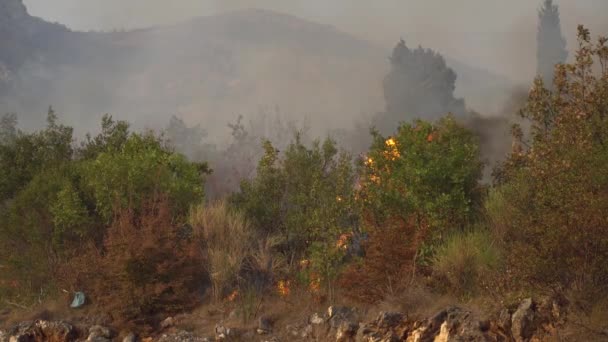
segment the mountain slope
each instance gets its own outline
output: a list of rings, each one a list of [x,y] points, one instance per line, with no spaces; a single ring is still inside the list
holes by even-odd
[[[10,37],[0,40],[0,51],[13,51],[6,55],[0,54],[0,76],[4,67],[11,79],[0,89],[0,111],[16,111],[27,125],[41,121],[46,107],[52,105],[78,128],[91,128],[106,111],[134,122],[139,126],[159,127],[167,123],[169,115],[176,114],[191,122],[201,123],[217,137],[227,134],[226,123],[234,120],[238,114],[252,115],[266,108],[278,107],[290,119],[309,122],[314,133],[320,134],[328,128],[349,127],[354,121],[385,108],[380,85],[388,67],[387,57],[390,51],[341,32],[332,27],[265,10],[245,10],[196,19],[176,25],[124,32],[98,33],[73,32],[60,25],[48,23],[28,15],[20,0],[0,0],[0,5],[10,9],[9,15],[0,16],[0,37]],[[488,73],[462,68],[463,74],[455,67],[460,79],[457,91],[466,94],[469,105],[475,105],[476,88],[484,88],[478,80],[501,79]]]

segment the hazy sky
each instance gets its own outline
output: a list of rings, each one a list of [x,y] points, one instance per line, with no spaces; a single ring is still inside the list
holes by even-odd
[[[334,25],[339,29],[387,45],[392,44],[402,37],[409,43],[433,48],[470,64],[487,68],[515,79],[524,79],[534,73],[536,12],[542,0],[310,0],[72,0],[23,0],[32,14],[53,21],[60,22],[74,29],[82,30],[95,29],[131,28],[174,23],[194,17],[210,15],[229,10],[244,8],[262,8],[284,12],[321,23]],[[596,34],[608,34],[608,0],[562,0],[556,2],[560,5],[564,32],[572,49],[576,27],[579,23],[586,24]]]

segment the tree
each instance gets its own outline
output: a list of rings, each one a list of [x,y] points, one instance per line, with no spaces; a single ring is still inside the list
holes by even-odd
[[[561,27],[559,10],[558,6],[553,3],[553,0],[545,0],[538,13],[539,23],[537,34],[537,73],[543,80],[545,85],[551,85],[554,72],[555,65],[565,63],[568,56],[566,48],[566,40],[562,34]]]
[[[0,144],[4,145],[8,144],[12,142],[16,139],[18,131],[17,128],[17,118],[16,114],[12,113],[4,114],[0,119]]]
[[[452,113],[456,116],[463,116],[465,112],[464,99],[458,99],[454,98],[455,82],[457,77],[454,71],[446,65],[444,58],[439,54],[429,49],[418,48],[414,50],[408,48],[404,40],[400,40],[394,49],[390,60],[391,68],[389,73],[384,80],[384,95],[386,102],[386,112],[378,115],[374,121],[374,125],[384,134],[390,134],[400,122],[419,118],[434,120],[448,113]]]
[[[553,89],[546,88],[539,76],[535,82],[522,115],[530,124],[530,137],[523,136],[521,128],[515,127],[514,136],[518,142],[501,172],[500,185],[489,199],[488,207],[493,208],[490,215],[495,226],[500,228],[511,257],[511,265],[519,276],[541,285],[558,284],[580,288],[584,286],[605,286],[608,276],[608,218],[605,214],[608,210],[608,114],[608,38],[600,37],[597,44],[592,43],[588,29],[579,26],[579,47],[575,64],[559,66],[556,70]],[[594,60],[599,62],[597,69]]]

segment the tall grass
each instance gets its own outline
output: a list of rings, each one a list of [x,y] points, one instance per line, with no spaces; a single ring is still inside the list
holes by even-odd
[[[461,296],[466,296],[473,295],[478,289],[483,277],[488,276],[499,267],[501,260],[501,255],[499,249],[495,244],[490,233],[486,230],[482,229],[477,229],[467,232],[454,234],[446,240],[444,244],[439,247],[435,255],[433,266],[434,274],[446,282],[448,289]]]
[[[210,278],[212,283],[213,298],[216,302],[221,300],[230,287],[237,284],[239,275],[243,268],[245,262],[252,254],[256,236],[253,228],[242,214],[230,208],[224,201],[198,206],[191,210],[189,220],[194,232],[194,235],[200,239],[202,249],[206,254]]]

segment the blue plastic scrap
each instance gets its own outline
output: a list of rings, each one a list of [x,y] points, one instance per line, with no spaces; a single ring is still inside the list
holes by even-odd
[[[83,306],[85,302],[85,294],[82,292],[76,292],[73,300],[70,306],[72,308],[79,308]]]

